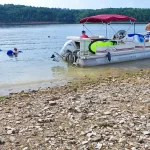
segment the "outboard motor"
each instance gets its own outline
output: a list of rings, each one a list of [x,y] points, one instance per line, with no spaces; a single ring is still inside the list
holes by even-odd
[[[73,62],[76,60],[73,60],[77,58],[75,58],[76,56],[75,52],[77,51],[77,47],[74,41],[72,40],[70,40],[66,42],[63,47],[59,53],[67,62]]]
[[[64,45],[61,50],[59,54],[62,56],[68,52],[69,51],[73,53],[73,51],[77,50],[77,48],[75,42],[72,40],[68,40]]]

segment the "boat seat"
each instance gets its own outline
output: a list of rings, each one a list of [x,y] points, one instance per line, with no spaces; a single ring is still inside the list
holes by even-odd
[[[119,30],[113,37],[114,40],[120,40],[124,38],[126,36],[127,32],[124,30]]]

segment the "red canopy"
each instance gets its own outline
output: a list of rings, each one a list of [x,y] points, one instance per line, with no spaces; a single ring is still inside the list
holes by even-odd
[[[129,21],[130,20],[135,22],[137,20],[134,18],[122,15],[112,14],[101,14],[103,15],[99,15],[87,17],[80,20],[80,23],[91,22],[105,22],[105,23],[113,21]]]

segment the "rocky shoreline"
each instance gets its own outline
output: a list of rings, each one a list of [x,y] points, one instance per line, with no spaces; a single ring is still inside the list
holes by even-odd
[[[96,77],[92,78],[88,77],[83,78],[64,86],[42,89],[37,91],[23,92],[11,94],[7,97],[0,97],[0,150],[150,150],[150,70],[142,70],[137,73],[128,73],[118,76]]]

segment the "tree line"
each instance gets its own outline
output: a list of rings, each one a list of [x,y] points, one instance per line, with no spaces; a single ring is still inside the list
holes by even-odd
[[[79,23],[80,19],[89,16],[101,14],[118,14],[125,15],[136,18],[138,23],[147,22],[150,20],[150,9],[134,8],[115,8],[95,9],[65,9],[57,8],[37,7],[28,6],[20,5],[6,4],[4,5],[0,5],[0,23],[17,23],[36,22],[40,22],[59,23]]]

